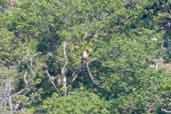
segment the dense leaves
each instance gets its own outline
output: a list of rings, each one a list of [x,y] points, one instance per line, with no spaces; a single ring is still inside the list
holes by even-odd
[[[80,92],[76,92],[72,93],[66,97],[60,97],[56,95],[54,95],[50,98],[47,99],[44,103],[45,111],[47,108],[47,113],[50,114],[66,114],[70,113],[79,114],[108,114],[110,113],[109,108],[110,110],[110,104],[105,101],[98,96],[94,94],[89,92],[85,92],[79,91]],[[55,100],[55,104],[54,102]]]
[[[17,0],[15,6],[10,6],[10,1],[0,0],[0,78],[6,79],[10,79],[12,83],[11,93],[13,106],[13,110],[19,114],[43,114],[41,113],[50,114],[164,114],[170,111],[170,102],[171,78],[170,76],[171,66],[170,62],[171,58],[171,19],[170,14],[171,8],[171,4],[170,0],[42,0]],[[86,59],[82,57],[84,51],[88,54]],[[6,106],[11,106],[8,102]]]

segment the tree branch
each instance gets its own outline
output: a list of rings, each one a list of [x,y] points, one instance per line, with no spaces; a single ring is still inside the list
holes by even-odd
[[[57,86],[55,84],[52,79],[52,77],[48,71],[46,69],[46,73],[49,79],[49,80],[55,89],[58,90]]]
[[[99,85],[99,84],[94,78],[94,77],[91,72],[89,67],[89,63],[87,63],[86,66],[89,76],[92,81],[95,85]]]
[[[78,77],[78,73],[73,72],[72,75],[73,78],[71,82],[74,82]]]
[[[166,113],[171,113],[171,110],[169,110],[161,108],[161,112],[162,111]]]
[[[35,53],[30,59],[30,70],[33,76],[35,76],[35,73],[33,69],[33,62],[34,58],[43,53],[39,52],[37,53]]]
[[[102,88],[100,85],[100,83],[96,81],[92,73],[91,72],[89,65],[92,61],[96,60],[96,58],[86,63],[86,66],[88,74],[93,83],[97,86],[101,88]]]
[[[65,42],[64,40],[63,49],[64,57],[65,61],[64,65],[61,71],[61,73],[63,77],[63,84],[64,92],[64,96],[68,95],[67,94],[67,79],[65,74],[66,72],[66,67],[68,64],[68,59],[66,50],[67,44],[66,40]]]
[[[28,72],[26,71],[24,74],[24,80],[23,78],[25,85],[25,87],[19,91],[11,95],[13,97],[14,97],[21,94],[29,87],[29,83],[27,79]]]

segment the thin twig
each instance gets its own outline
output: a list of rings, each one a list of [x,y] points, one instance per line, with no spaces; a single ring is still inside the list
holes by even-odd
[[[15,97],[23,93],[26,89],[26,88],[23,89],[11,95],[13,97]]]
[[[76,73],[76,72],[72,73],[72,76],[73,78],[71,82],[74,82],[78,78],[78,73]],[[74,76],[74,77],[73,76]]]

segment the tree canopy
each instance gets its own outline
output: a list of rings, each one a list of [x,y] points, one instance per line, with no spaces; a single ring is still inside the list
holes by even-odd
[[[0,0],[0,81],[0,105],[2,112],[9,111],[13,114],[167,114],[171,112],[170,102],[171,86],[171,32],[171,18],[170,14],[171,8],[171,0],[13,0]],[[87,58],[81,57],[86,50]],[[11,2],[16,2],[12,6]]]

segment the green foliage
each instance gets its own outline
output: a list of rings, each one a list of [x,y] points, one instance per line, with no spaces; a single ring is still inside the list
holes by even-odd
[[[170,47],[171,18],[169,13],[171,10],[171,4],[170,0],[42,0],[17,0],[17,5],[13,7],[8,6],[7,0],[0,0],[0,78],[11,78],[13,83],[12,93],[16,93],[24,89],[24,92],[18,95],[13,99],[14,105],[18,102],[24,106],[26,114],[40,113],[55,114],[151,114],[162,114],[161,108],[169,110],[170,106],[170,92],[171,88],[170,83],[171,79],[170,74],[162,69],[156,70],[150,67],[155,59],[163,58],[168,64],[162,62],[161,66],[165,64],[166,70],[170,68],[169,64],[171,56]],[[81,61],[81,56],[84,50],[89,50],[89,74],[84,64]],[[64,70],[67,80],[67,96],[62,96],[61,90],[65,89],[60,84],[60,80],[63,75]],[[68,43],[64,50],[64,41]],[[48,77],[47,72],[48,71],[51,78]],[[82,87],[87,89],[81,90]],[[93,77],[90,76],[90,71]],[[76,76],[77,78],[73,81]]]
[[[43,104],[43,106],[47,112],[47,114],[72,114],[70,113],[79,114],[109,114],[110,104],[105,101],[95,94],[87,91],[75,91],[77,92],[73,92],[69,95],[65,97],[59,97],[59,96],[55,94],[51,97],[45,100]]]

